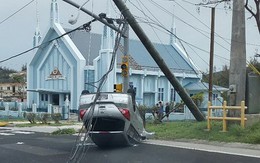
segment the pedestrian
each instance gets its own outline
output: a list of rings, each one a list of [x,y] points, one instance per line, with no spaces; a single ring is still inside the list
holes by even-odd
[[[167,121],[169,121],[170,107],[168,102],[167,101],[165,109],[165,113],[167,118]]]
[[[159,101],[159,105],[158,118],[160,122],[162,122],[163,112],[164,112],[163,105],[161,101]]]
[[[134,90],[133,85],[130,85],[130,87],[127,91],[127,93],[129,93],[130,94],[132,98],[132,102],[134,111],[136,110],[136,100],[135,99],[136,95],[135,88]]]
[[[156,104],[153,111],[154,118],[158,118],[159,116],[159,103],[156,103]]]

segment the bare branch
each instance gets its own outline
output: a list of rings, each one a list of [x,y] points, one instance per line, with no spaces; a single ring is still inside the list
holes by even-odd
[[[256,15],[253,11],[251,7],[249,7],[249,5],[248,5],[248,0],[246,0],[245,7],[247,11],[250,12],[252,16],[250,18],[255,17]],[[256,0],[255,1],[256,1]],[[256,2],[255,3],[256,3]]]
[[[195,5],[204,6],[209,5],[222,3],[223,2],[228,2],[232,0],[207,0],[207,2],[197,4]]]

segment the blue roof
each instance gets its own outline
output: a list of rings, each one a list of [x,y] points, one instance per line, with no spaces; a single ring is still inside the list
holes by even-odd
[[[75,31],[75,32],[69,35],[72,40],[85,58],[87,62],[89,57],[89,59],[90,63],[88,64],[93,65],[93,59],[97,57],[99,55],[99,51],[101,46],[101,43],[102,35],[100,34],[91,33],[83,31]],[[180,50],[176,50],[174,46],[165,44],[153,43],[153,44],[169,68],[174,72],[181,72],[195,73],[194,67],[189,63],[184,55],[180,53]],[[130,40],[129,43],[129,54],[130,54],[132,58],[138,66],[147,69],[156,70],[160,69],[149,53],[141,42],[137,40]],[[117,58],[119,64],[121,61],[121,56],[124,55],[122,51],[118,50],[117,53]],[[121,44],[123,45],[123,38]],[[90,47],[89,43],[91,43]],[[65,30],[68,31],[68,29]],[[90,50],[88,49],[91,48]],[[90,51],[90,56],[89,54]]]
[[[190,91],[208,91],[209,89],[209,84],[204,82],[199,82],[193,83],[195,82],[191,82],[187,84],[183,87],[187,90]],[[211,88],[215,91],[228,91],[228,88],[220,87],[222,86],[213,85],[213,88]]]
[[[168,67],[174,71],[175,72],[185,72],[189,71],[190,72],[194,72],[194,68],[189,64],[182,54],[178,51],[171,45],[155,43],[153,43],[154,46]],[[143,67],[152,68],[158,68],[158,66],[149,53],[141,42],[136,40],[130,40],[129,47],[130,55],[134,58],[137,63]]]

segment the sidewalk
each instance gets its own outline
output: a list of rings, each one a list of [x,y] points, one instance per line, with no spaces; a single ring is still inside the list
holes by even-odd
[[[160,145],[185,149],[189,149],[217,153],[229,154],[245,156],[252,157],[260,158],[260,144],[257,145],[241,143],[232,143],[216,142],[201,140],[187,140],[189,139],[182,140],[178,140],[170,141],[160,140],[148,139],[143,142],[147,144]],[[15,124],[22,123],[26,123],[24,122],[14,122],[14,126],[2,127],[0,127],[0,131],[2,129],[8,129],[17,131],[27,131],[36,132],[51,133],[60,129],[70,128],[74,128],[77,132],[78,131],[82,128],[82,122],[78,122],[72,125],[56,126],[45,126],[23,127],[15,127]]]
[[[178,140],[174,141],[156,140],[146,140],[145,143],[150,144],[167,146],[185,149],[189,149],[203,151],[211,152],[216,153],[220,153],[227,154],[244,156],[251,157],[260,158],[260,145],[256,145],[241,143],[232,143],[216,142],[212,142],[201,140]]]

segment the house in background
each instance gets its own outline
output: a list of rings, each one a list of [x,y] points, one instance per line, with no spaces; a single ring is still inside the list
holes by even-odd
[[[204,82],[199,82],[197,83],[189,83],[184,86],[184,87],[190,96],[197,95],[195,94],[202,93],[203,95],[203,97],[204,99],[200,105],[198,106],[201,110],[206,111],[208,106],[208,96],[209,84]],[[218,106],[222,105],[223,99],[221,96],[221,94],[228,91],[230,89],[222,87],[221,86],[213,85],[212,92],[212,105],[214,106]]]
[[[13,73],[9,74],[10,78],[1,79],[0,82],[0,98],[2,98],[2,101],[6,101],[8,102],[12,101],[21,102],[25,102],[26,100],[26,94],[27,90],[26,83],[25,77],[26,79],[26,72],[22,71],[21,72]]]
[[[56,0],[52,0],[51,7],[50,27],[48,31],[45,35],[42,41],[39,29],[37,27],[34,38],[34,46],[53,40],[37,50],[33,58],[27,68],[28,73],[27,78],[28,83],[27,96],[27,105],[29,106],[35,103],[38,108],[56,107],[63,108],[68,100],[70,112],[77,112],[79,103],[79,97],[83,89],[94,93],[101,77],[108,71],[112,57],[115,39],[116,36],[113,30],[104,25],[102,35],[84,31],[76,31],[68,35],[63,35],[70,29],[64,29],[59,21],[59,17],[58,4]],[[168,102],[180,102],[181,100],[179,96],[140,41],[134,40],[130,40],[129,47],[130,71],[129,78],[130,84],[136,89],[136,99],[139,104],[143,105],[152,106],[159,101]],[[198,69],[189,59],[184,51],[175,42],[172,34],[170,44],[164,44],[154,43],[154,45],[167,65],[171,70],[182,85],[185,86],[192,85],[200,91],[206,90],[198,86],[201,82],[202,75]],[[101,90],[105,92],[114,92],[114,84],[122,83],[123,79],[121,73],[120,65],[123,54],[121,49],[117,51],[117,56],[113,70],[109,74],[105,83]],[[62,35],[64,36],[58,39],[53,39]]]

